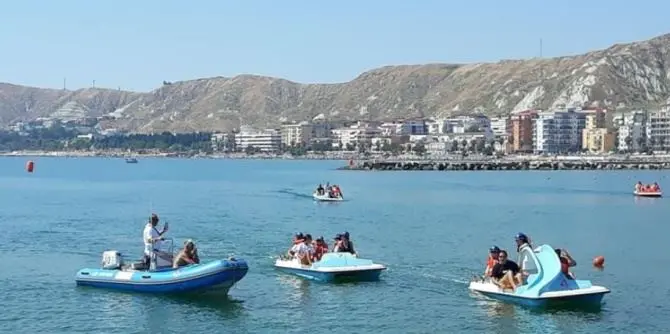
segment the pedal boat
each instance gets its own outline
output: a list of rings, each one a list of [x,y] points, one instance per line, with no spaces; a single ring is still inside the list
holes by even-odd
[[[283,272],[304,278],[317,281],[324,282],[357,281],[378,281],[382,271],[388,269],[383,265],[374,263],[370,260],[358,258],[350,253],[325,253],[322,257],[320,261],[314,263],[310,266],[302,265],[298,259],[291,259],[281,258],[276,260],[274,267]]]
[[[521,268],[530,274],[527,279],[525,284],[517,287],[516,292],[509,289],[503,290],[491,281],[479,279],[472,281],[469,285],[470,290],[481,294],[489,298],[530,307],[547,307],[568,304],[578,306],[600,306],[603,298],[610,290],[601,286],[592,285],[590,280],[570,280],[560,270],[560,261],[553,248],[548,245],[543,245],[533,250],[528,246],[521,250]]]
[[[316,192],[314,192],[313,195],[314,200],[325,202],[336,202],[343,201],[343,198],[340,196],[333,198],[328,195],[328,193],[324,193],[323,195],[320,195]]]

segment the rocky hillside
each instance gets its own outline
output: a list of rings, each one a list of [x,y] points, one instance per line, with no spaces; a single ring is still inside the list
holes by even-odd
[[[545,109],[558,106],[595,105],[614,107],[634,107],[657,106],[669,102],[670,73],[666,68],[670,63],[670,34],[641,42],[615,45],[607,49],[576,56],[545,59],[509,60],[491,63],[457,65],[441,64],[390,66],[365,72],[350,82],[338,84],[301,84],[277,78],[245,75],[229,78],[220,77],[167,84],[149,93],[140,93],[90,88],[74,91],[46,89],[0,84],[0,125],[42,117],[68,117],[112,115],[114,120],[105,121],[104,126],[140,132],[169,130],[179,132],[201,130],[205,131],[235,128],[245,124],[259,126],[275,125],[286,120],[306,120],[321,115],[331,119],[385,119],[418,116],[443,116],[476,112],[498,114],[531,108]]]

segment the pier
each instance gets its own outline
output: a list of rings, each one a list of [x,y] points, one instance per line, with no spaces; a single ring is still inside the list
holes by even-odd
[[[474,159],[462,160],[458,159],[438,160],[419,159],[415,160],[385,160],[366,160],[355,162],[350,165],[337,168],[341,170],[395,171],[508,171],[531,170],[661,170],[670,169],[670,159],[637,159],[633,160],[607,159],[482,159],[478,160]]]

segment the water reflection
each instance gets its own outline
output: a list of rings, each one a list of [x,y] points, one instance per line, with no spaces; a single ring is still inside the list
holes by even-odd
[[[636,205],[645,206],[651,206],[659,203],[660,198],[634,196],[634,202]]]
[[[293,305],[290,306],[298,307],[302,305],[309,300],[309,296],[310,292],[309,287],[310,282],[307,280],[292,276],[279,274],[277,278],[281,285],[289,287],[286,291],[287,291],[287,296],[286,300]]]
[[[519,333],[523,332],[536,333],[555,333],[580,332],[585,328],[589,327],[590,323],[602,321],[604,317],[601,311],[601,306],[569,305],[559,305],[546,308],[528,308],[513,304],[492,300],[472,292],[469,294],[476,299],[475,305],[484,311],[485,317],[490,321],[492,329],[498,333]]]

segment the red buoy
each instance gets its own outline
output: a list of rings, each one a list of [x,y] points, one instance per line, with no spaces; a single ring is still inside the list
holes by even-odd
[[[593,259],[593,266],[597,268],[601,268],[604,266],[605,258],[602,256],[598,256]]]
[[[34,169],[34,162],[32,161],[28,161],[26,164],[26,168],[27,172],[32,173]]]

